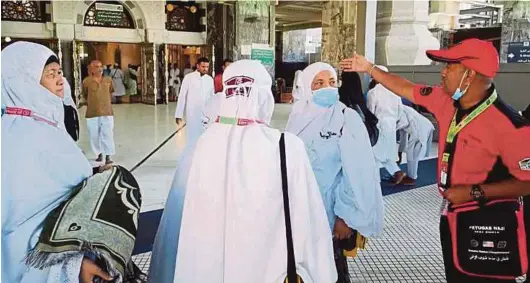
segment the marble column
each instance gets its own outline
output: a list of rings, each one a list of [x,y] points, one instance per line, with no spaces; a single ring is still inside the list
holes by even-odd
[[[214,47],[215,61],[216,63],[214,67],[214,72],[220,72],[221,65],[224,59],[231,59],[233,53],[235,37],[234,38],[235,31],[234,18],[235,6],[209,2],[207,5],[207,20],[208,24],[207,35],[207,45]]]
[[[146,43],[142,45],[141,64],[142,88],[141,97],[142,103],[156,105],[156,96],[157,91],[156,80],[156,54],[157,46],[152,43]]]
[[[517,0],[513,1],[497,1],[504,5],[503,10],[503,17],[501,39],[501,51],[500,57],[501,63],[508,63],[508,61],[515,63],[530,62],[530,35],[530,2],[528,1]],[[511,59],[507,57],[511,55]],[[526,52],[522,53],[524,49]]]
[[[395,0],[391,1],[378,1],[377,14],[376,59],[376,63],[389,66],[394,65],[429,65],[433,63],[427,58],[425,51],[429,49],[439,49],[440,45],[438,41],[431,33],[428,29],[429,18],[428,14],[429,2],[422,0]]]
[[[460,0],[430,0],[429,17],[429,28],[433,29],[450,30],[458,28],[458,23],[460,7]]]
[[[274,28],[275,24],[274,19],[274,4],[268,1],[252,0],[242,0],[235,3],[235,34],[234,45],[232,55],[232,59],[236,60],[245,59],[250,59],[250,54],[243,54],[242,51],[253,44],[264,44],[275,50],[275,35]],[[274,59],[273,64],[265,65],[269,73],[274,77]]]
[[[322,42],[321,57],[323,61],[337,67],[342,59],[351,57],[355,51],[360,54],[365,54],[365,27],[366,5],[366,1],[355,1],[341,0],[339,1],[329,1],[324,5],[322,17]]]

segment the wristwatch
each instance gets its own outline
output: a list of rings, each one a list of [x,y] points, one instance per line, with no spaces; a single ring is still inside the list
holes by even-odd
[[[474,201],[476,201],[480,203],[485,203],[486,199],[485,194],[483,190],[480,186],[481,185],[473,185],[470,192],[470,195]]]

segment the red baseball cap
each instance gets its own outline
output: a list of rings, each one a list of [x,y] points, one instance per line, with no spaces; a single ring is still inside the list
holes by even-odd
[[[482,40],[475,38],[471,39],[467,39],[456,45],[448,49],[440,50],[430,50],[426,51],[426,54],[431,60],[440,62],[451,63],[460,63],[466,67],[492,79],[499,69],[499,56],[497,51],[491,42]]]

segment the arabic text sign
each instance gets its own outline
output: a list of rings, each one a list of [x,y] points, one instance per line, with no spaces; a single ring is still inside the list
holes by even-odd
[[[108,24],[114,24],[119,23],[122,21],[123,17],[123,7],[122,5],[118,5],[102,3],[96,3],[96,12],[95,17],[98,22],[100,22]]]
[[[513,43],[509,43],[507,55],[507,62],[510,63],[530,63],[530,42],[511,42]]]

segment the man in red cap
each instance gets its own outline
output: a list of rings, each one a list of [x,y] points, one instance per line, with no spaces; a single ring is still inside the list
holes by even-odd
[[[379,69],[360,55],[341,61],[341,68],[345,71],[365,72],[392,92],[426,108],[433,113],[439,124],[438,175],[438,185],[445,200],[440,223],[440,232],[447,282],[514,282],[514,280],[487,279],[463,274],[454,262],[451,236],[446,213],[449,204],[460,204],[473,201],[485,202],[485,200],[515,198],[524,196],[524,204],[530,205],[530,158],[530,123],[499,98],[492,81],[499,68],[499,59],[497,51],[490,42],[474,39],[468,39],[453,47],[446,50],[428,50],[426,55],[432,60],[445,63],[445,67],[441,73],[441,86],[434,87],[414,84],[405,79]],[[526,244],[530,233],[530,209],[525,209]],[[483,272],[488,272],[487,262],[476,262]],[[490,242],[470,244],[479,248],[491,246]]]

